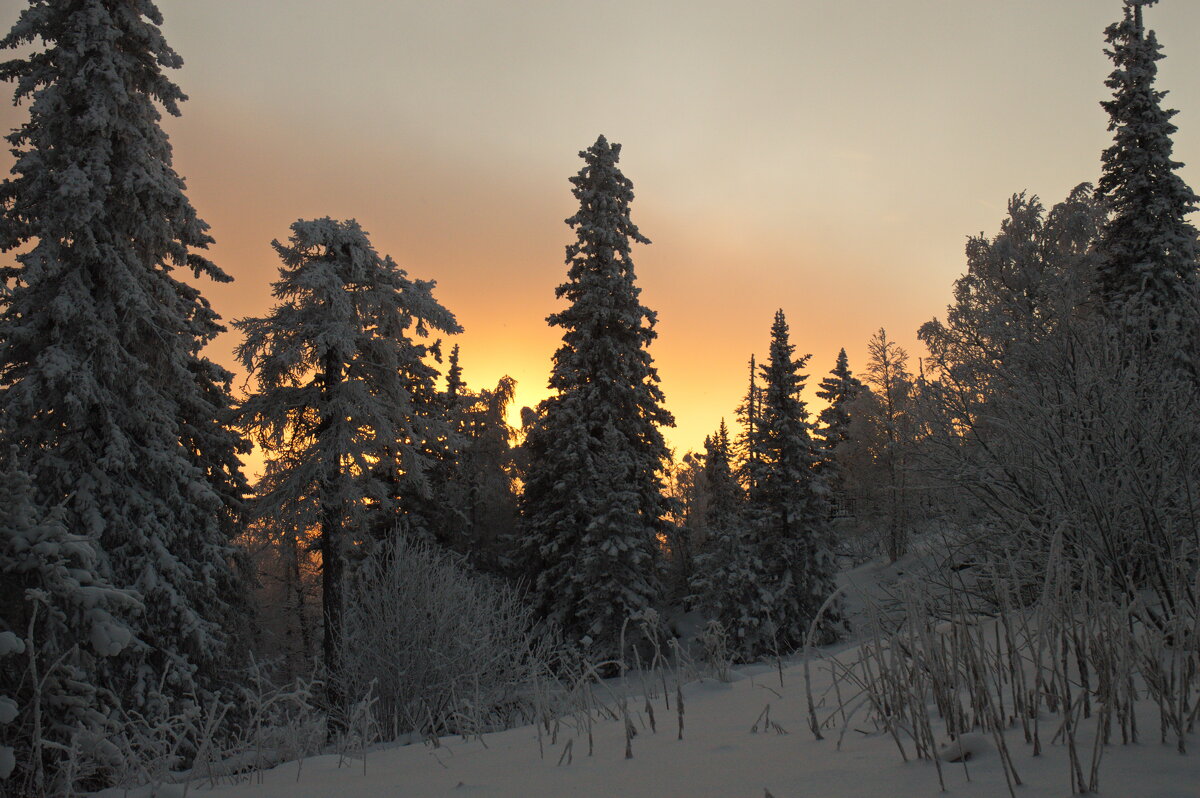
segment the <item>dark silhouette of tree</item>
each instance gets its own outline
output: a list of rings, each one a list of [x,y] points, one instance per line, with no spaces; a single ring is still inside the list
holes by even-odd
[[[567,247],[568,277],[555,293],[570,304],[548,319],[550,324],[564,329],[563,343],[555,355],[549,384],[555,395],[541,403],[526,442],[529,465],[523,497],[523,554],[541,614],[566,630],[570,638],[586,643],[593,659],[618,657],[621,629],[626,620],[653,608],[661,596],[659,538],[669,531],[663,476],[670,457],[658,427],[672,424],[647,347],[655,339],[655,313],[641,304],[630,253],[631,242],[649,243],[629,218],[633,186],[617,167],[621,147],[601,137],[580,155],[586,164],[571,181],[580,210],[566,222],[576,231],[577,240]]]
[[[355,542],[368,541],[385,529],[392,533],[425,532],[426,522],[413,506],[431,493],[427,475],[436,441],[446,436],[446,425],[435,405],[437,371],[426,359],[438,352],[438,342],[424,342],[431,332],[461,333],[454,316],[432,297],[433,282],[410,279],[389,257],[380,257],[357,222],[325,219],[294,222],[289,243],[272,242],[283,263],[272,291],[278,302],[269,315],[234,322],[246,336],[236,355],[259,387],[241,407],[242,422],[267,453],[267,472],[259,488],[259,512],[299,530],[319,529],[324,629],[323,653],[329,676],[329,700],[336,711],[343,702],[338,687],[342,600],[348,552]]]

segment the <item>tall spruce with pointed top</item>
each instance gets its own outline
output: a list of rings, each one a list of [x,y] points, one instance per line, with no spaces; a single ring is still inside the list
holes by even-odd
[[[819,413],[814,433],[818,441],[820,459],[817,465],[817,471],[828,487],[832,515],[853,515],[854,503],[849,494],[845,467],[839,459],[838,451],[841,446],[845,458],[845,445],[852,439],[852,407],[865,391],[863,383],[854,376],[850,370],[846,353],[843,347],[839,352],[834,367],[820,383],[816,392],[817,397],[827,402],[827,406]]]
[[[801,644],[814,615],[834,589],[833,578],[836,569],[828,520],[827,489],[815,469],[820,457],[813,439],[805,402],[800,396],[806,377],[800,372],[810,356],[795,358],[784,313],[780,309],[774,316],[768,362],[761,367],[764,391],[760,414],[759,447],[763,476],[750,495],[751,513],[765,583],[771,586],[772,598],[760,632],[772,636],[771,644],[781,650]],[[834,605],[820,623],[825,640],[834,637],[840,611]]]
[[[0,79],[16,82],[16,101],[29,101],[29,119],[6,137],[15,157],[11,178],[0,185],[0,249],[18,251],[15,264],[0,268],[4,288],[0,307],[0,459],[30,476],[36,507],[59,508],[59,524],[98,547],[83,581],[98,579],[138,594],[142,611],[126,616],[136,638],[118,655],[98,660],[95,678],[128,709],[159,716],[177,710],[228,680],[233,652],[226,624],[240,616],[241,588],[232,544],[245,485],[238,456],[246,444],[230,427],[230,374],[201,355],[203,347],[224,328],[197,288],[174,277],[177,268],[221,282],[231,279],[199,253],[213,241],[184,193],[160,119],[160,109],[177,116],[184,93],[162,73],[183,63],[162,37],[160,12],[150,0],[31,1],[0,46],[11,50],[40,42],[36,53],[0,65]]]
[[[432,297],[433,281],[412,280],[390,257],[380,257],[357,222],[325,219],[295,221],[288,243],[272,242],[283,263],[272,293],[279,302],[266,317],[239,319],[234,325],[246,335],[236,354],[258,387],[241,408],[242,422],[267,454],[267,473],[259,487],[259,510],[300,532],[318,528],[322,566],[323,654],[331,675],[330,700],[337,708],[344,697],[337,692],[343,593],[347,555],[353,544],[395,532],[424,530],[419,505],[431,493],[426,473],[433,460],[432,449],[448,434],[435,385],[438,372],[426,359],[437,354],[438,343],[425,340],[432,332],[461,333],[454,316]]]
[[[1176,172],[1183,164],[1172,160],[1172,136],[1178,129],[1170,120],[1177,112],[1161,107],[1166,92],[1155,89],[1158,61],[1164,58],[1154,32],[1145,30],[1142,10],[1157,0],[1126,0],[1123,19],[1106,29],[1107,53],[1116,66],[1105,84],[1114,92],[1113,99],[1100,103],[1110,116],[1109,130],[1114,134],[1114,143],[1102,153],[1103,170],[1095,192],[1109,213],[1096,246],[1099,259],[1096,288],[1104,305],[1113,315],[1148,314],[1155,330],[1175,324],[1194,289],[1197,263],[1197,231],[1185,218],[1196,208],[1197,196]]]
[[[863,383],[853,375],[848,365],[848,360],[844,347],[839,352],[834,367],[819,384],[815,395],[829,404],[819,413],[816,432],[822,452],[822,465],[833,471],[834,452],[839,444],[846,442],[850,437],[851,406],[864,392]]]
[[[566,221],[578,238],[567,247],[568,278],[555,293],[570,304],[547,322],[564,329],[563,345],[556,351],[549,386],[555,393],[539,405],[538,418],[526,441],[529,465],[523,497],[523,553],[541,614],[583,643],[594,660],[618,656],[621,628],[627,619],[654,607],[661,597],[658,536],[667,533],[663,475],[670,458],[659,427],[673,425],[647,347],[655,338],[655,313],[641,304],[630,252],[632,242],[649,243],[630,219],[632,184],[617,167],[621,147],[601,137],[580,155],[586,164],[571,181],[580,210]]]
[[[743,489],[748,493],[756,490],[762,478],[761,425],[761,414],[764,392],[763,386],[758,383],[759,371],[755,356],[751,354],[748,365],[749,375],[747,391],[736,411],[737,417],[741,430],[731,451],[736,463],[734,472]]]

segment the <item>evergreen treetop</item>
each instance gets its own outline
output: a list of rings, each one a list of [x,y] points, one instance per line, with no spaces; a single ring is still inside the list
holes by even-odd
[[[354,543],[408,528],[424,529],[422,514],[413,510],[431,493],[427,475],[436,445],[448,432],[436,389],[437,371],[425,358],[439,354],[439,342],[424,341],[433,332],[456,333],[462,331],[453,315],[432,297],[433,281],[412,280],[390,257],[380,257],[357,222],[327,218],[295,221],[288,243],[271,242],[282,262],[272,293],[279,302],[266,317],[240,319],[234,323],[246,336],[236,355],[259,387],[241,406],[241,421],[268,454],[267,472],[259,488],[259,513],[272,515],[297,532],[320,528],[321,568],[327,698],[334,709],[342,709],[340,665],[344,578],[348,554]],[[338,716],[330,714],[331,731]]]
[[[586,164],[570,181],[580,210],[565,222],[576,231],[576,241],[567,246],[568,280],[556,288],[556,296],[571,303],[563,310],[548,317],[548,324],[564,328],[563,344],[555,354],[549,387],[559,392],[578,393],[605,410],[631,413],[653,426],[672,426],[675,420],[661,405],[664,400],[657,373],[646,347],[656,338],[656,313],[641,304],[631,254],[631,243],[651,244],[631,220],[632,184],[617,167],[622,145],[610,143],[601,135],[594,145],[579,154]],[[619,408],[608,400],[619,396],[633,403]]]
[[[708,496],[705,521],[706,526],[727,526],[732,524],[741,510],[743,495],[732,472],[732,458],[731,443],[727,426],[723,418],[716,432],[705,440],[704,472]]]
[[[742,401],[736,409],[736,415],[741,428],[732,450],[737,462],[735,472],[742,487],[748,494],[756,491],[762,477],[761,426],[761,414],[764,388],[758,384],[759,369],[755,355],[751,354],[748,365],[749,373],[747,391]]]
[[[1177,318],[1179,303],[1187,301],[1193,286],[1197,261],[1197,231],[1186,218],[1196,208],[1198,197],[1176,172],[1183,164],[1172,159],[1175,111],[1161,107],[1166,92],[1155,89],[1157,62],[1164,57],[1154,32],[1145,30],[1141,10],[1152,2],[1127,0],[1122,20],[1109,26],[1105,32],[1114,69],[1104,84],[1113,90],[1113,99],[1100,103],[1110,117],[1108,129],[1114,134],[1114,143],[1102,153],[1102,173],[1095,191],[1110,212],[1097,245],[1099,256],[1097,288],[1101,299],[1114,312],[1129,308],[1132,301],[1141,309]]]
[[[259,386],[241,408],[243,422],[268,453],[287,454],[287,470],[277,474],[261,499],[263,510],[312,513],[308,498],[318,493],[328,499],[344,494],[346,512],[362,510],[356,500],[368,496],[389,506],[402,494],[413,498],[429,494],[425,472],[437,440],[446,436],[436,391],[437,369],[427,361],[440,355],[440,341],[428,340],[431,334],[462,332],[454,316],[433,298],[434,281],[413,280],[388,256],[380,257],[356,220],[340,221],[327,218],[295,221],[288,243],[272,242],[282,262],[272,293],[278,301],[267,316],[235,321],[246,336],[236,355]]]
[[[641,304],[630,252],[632,242],[648,243],[631,220],[632,184],[617,167],[621,148],[602,137],[580,155],[585,165],[571,181],[580,210],[567,220],[577,239],[565,249],[569,277],[555,292],[570,304],[547,321],[564,329],[563,343],[554,356],[549,386],[556,393],[539,405],[539,416],[524,444],[530,461],[523,498],[524,556],[543,615],[563,626],[570,636],[590,644],[591,655],[605,658],[621,655],[617,643],[625,620],[653,608],[660,596],[658,536],[666,534],[668,503],[662,494],[669,455],[659,427],[672,424],[647,347],[655,337],[655,313]]]
[[[764,477],[750,499],[778,510],[777,522],[781,531],[790,528],[794,518],[793,502],[805,502],[805,494],[794,490],[798,483],[807,487],[813,479],[812,469],[818,460],[812,440],[806,404],[800,395],[807,377],[800,372],[810,356],[794,358],[795,346],[789,341],[789,330],[783,311],[778,310],[773,320],[768,362],[760,367],[764,385],[760,419],[761,432],[759,450],[765,463]]]
[[[864,389],[863,383],[853,375],[849,367],[847,355],[843,347],[839,352],[833,369],[819,384],[816,396],[827,402],[827,406],[818,414],[818,432],[825,452],[824,457],[827,461],[837,445],[848,440],[850,425],[850,408],[853,402],[861,396]]]

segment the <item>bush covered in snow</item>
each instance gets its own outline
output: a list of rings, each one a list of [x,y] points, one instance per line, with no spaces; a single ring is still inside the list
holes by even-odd
[[[539,641],[531,634],[532,614],[519,592],[498,580],[470,571],[458,558],[428,544],[401,538],[380,546],[357,564],[347,586],[342,679],[345,696],[375,695],[374,717],[387,738],[418,730],[422,735],[465,734],[504,728],[525,717],[522,688],[532,679]]]

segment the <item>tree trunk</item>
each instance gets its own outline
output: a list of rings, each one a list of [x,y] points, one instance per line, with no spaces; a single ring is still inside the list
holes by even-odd
[[[342,687],[340,656],[343,610],[344,561],[341,550],[343,539],[341,501],[341,466],[339,454],[334,451],[325,465],[320,494],[320,549],[322,560],[322,612],[324,629],[323,654],[326,672],[327,732],[331,738],[344,729],[345,697]],[[317,432],[318,439],[329,432],[336,420],[331,409],[333,388],[342,381],[341,365],[331,353],[324,357],[322,409],[323,417]]]

